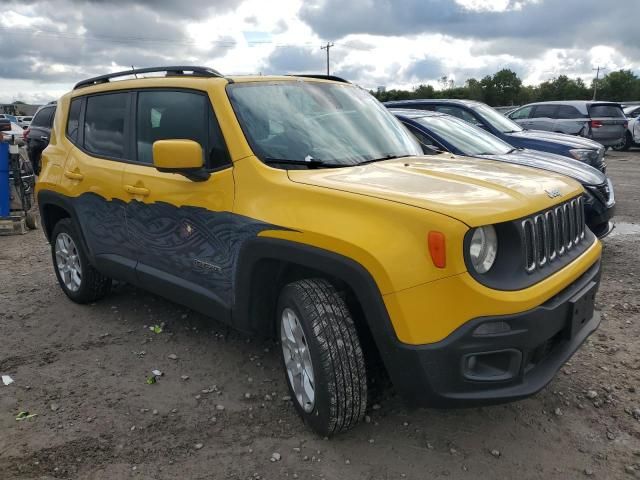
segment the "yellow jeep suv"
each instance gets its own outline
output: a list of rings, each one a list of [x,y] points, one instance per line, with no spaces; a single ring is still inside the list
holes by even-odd
[[[365,415],[370,377],[384,368],[398,392],[413,405],[448,407],[495,403],[520,399],[541,390],[600,322],[593,303],[599,283],[601,244],[585,226],[580,185],[567,177],[524,167],[445,154],[423,155],[420,146],[396,119],[366,91],[337,78],[276,76],[227,77],[203,67],[164,67],[116,73],[82,81],[59,100],[49,146],[45,151],[37,191],[44,230],[50,242],[54,267],[62,290],[74,302],[91,303],[108,293],[112,279],[127,282],[173,300],[247,332],[274,336],[280,341],[283,367],[295,408],[310,427],[325,436],[352,428]]]

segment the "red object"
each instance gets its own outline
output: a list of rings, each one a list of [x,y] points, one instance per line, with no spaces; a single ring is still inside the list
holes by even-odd
[[[598,128],[602,127],[602,122],[599,120],[591,120],[590,123],[591,128]]]
[[[437,268],[446,268],[446,259],[445,236],[442,232],[434,231],[430,231],[428,235],[428,242],[429,250],[432,260],[434,264]]]
[[[28,128],[23,131],[23,138],[24,140],[28,140],[28,136],[30,132],[30,128]]]

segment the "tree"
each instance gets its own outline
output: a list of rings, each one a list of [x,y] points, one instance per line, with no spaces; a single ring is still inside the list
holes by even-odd
[[[522,82],[516,73],[509,69],[503,69],[493,75],[492,80],[497,103],[504,106],[509,105],[514,105],[520,93],[522,86]]]
[[[600,80],[598,86],[598,99],[615,101],[636,100],[640,95],[640,79],[630,70],[620,70],[609,73]]]

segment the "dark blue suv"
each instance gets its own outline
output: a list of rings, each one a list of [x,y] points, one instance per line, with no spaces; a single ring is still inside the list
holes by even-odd
[[[548,152],[565,156],[584,162],[605,173],[606,167],[604,160],[605,147],[594,141],[581,137],[545,131],[527,130],[484,103],[467,100],[428,100],[387,101],[384,105],[390,108],[401,108],[434,111],[448,114],[462,119],[486,130],[515,147]]]

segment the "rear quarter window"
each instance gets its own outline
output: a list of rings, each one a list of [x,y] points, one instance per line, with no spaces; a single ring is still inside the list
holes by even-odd
[[[51,128],[53,121],[54,116],[55,108],[51,107],[46,107],[37,112],[33,119],[32,124],[33,127],[46,127]]]
[[[591,117],[600,117],[611,118],[624,117],[624,113],[620,107],[615,105],[592,105],[589,110]]]

